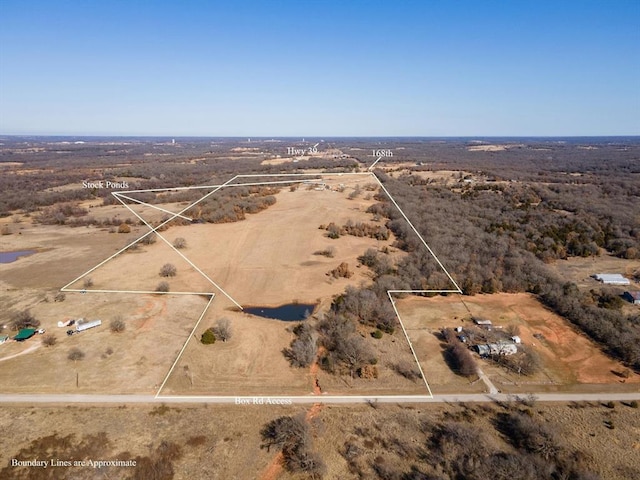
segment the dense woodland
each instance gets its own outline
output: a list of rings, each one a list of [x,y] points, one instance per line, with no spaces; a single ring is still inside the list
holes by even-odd
[[[620,303],[596,301],[608,293],[603,289],[599,292],[581,292],[575,285],[553,275],[545,264],[572,256],[615,255],[624,258],[637,258],[640,250],[640,217],[634,211],[640,203],[638,188],[640,174],[622,174],[635,179],[635,184],[627,189],[597,180],[590,184],[560,184],[556,186],[511,182],[504,185],[449,187],[426,185],[407,174],[396,178],[380,174],[381,179],[416,227],[424,237],[466,294],[525,291],[535,293],[549,307],[568,319],[607,349],[609,353],[640,371],[640,313],[625,315],[619,309]],[[421,248],[416,235],[388,201],[379,207],[390,219],[388,226],[398,238],[398,246],[411,254],[398,265],[398,277],[413,288],[451,288],[451,284],[425,249]],[[621,167],[613,160],[602,160],[610,165],[609,178]]]

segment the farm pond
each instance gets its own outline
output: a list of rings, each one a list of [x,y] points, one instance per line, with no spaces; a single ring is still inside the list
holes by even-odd
[[[19,251],[0,252],[0,263],[4,264],[13,262],[19,259],[19,258],[37,253],[37,250],[23,250]]]
[[[291,304],[286,304],[276,307],[270,307],[252,306],[244,308],[243,312],[261,317],[286,321],[298,321],[305,320],[314,311],[315,305],[313,304],[307,304],[293,303]]]

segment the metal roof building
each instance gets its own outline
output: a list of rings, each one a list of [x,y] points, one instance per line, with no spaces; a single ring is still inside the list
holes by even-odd
[[[630,285],[630,280],[626,278],[620,274],[609,274],[603,273],[601,274],[595,274],[593,277],[597,280],[605,284],[616,285]]]
[[[34,335],[35,335],[36,330],[35,329],[27,328],[29,329],[24,329],[20,330],[16,336],[15,335],[14,340],[19,341],[23,341],[30,338]]]
[[[640,291],[628,291],[624,292],[623,297],[630,302],[637,305],[640,305]]]

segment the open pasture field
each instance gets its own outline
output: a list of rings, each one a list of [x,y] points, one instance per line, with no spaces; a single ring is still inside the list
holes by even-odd
[[[186,349],[161,392],[160,396],[185,395],[203,395],[208,396],[231,395],[303,395],[324,394],[335,395],[376,394],[381,395],[409,394],[424,395],[429,393],[421,380],[411,381],[399,375],[392,369],[392,365],[401,361],[416,365],[401,330],[377,340],[371,339],[371,344],[378,358],[379,377],[375,379],[354,378],[326,373],[315,363],[308,368],[293,368],[282,353],[296,336],[291,332],[297,322],[288,322],[254,316],[234,311],[232,303],[218,295],[195,333],[190,339]],[[231,320],[232,338],[225,342],[217,341],[212,345],[203,345],[200,341],[200,335],[220,317]],[[362,335],[368,337],[371,330],[363,327],[360,331]],[[320,303],[319,309],[328,308],[328,300]],[[316,322],[312,315],[308,322]]]
[[[308,370],[292,368],[281,351],[293,340],[292,324],[239,313],[237,306],[276,306],[294,302],[316,304],[316,319],[348,285],[370,284],[373,274],[356,259],[369,248],[388,248],[392,259],[401,254],[391,247],[394,237],[384,240],[344,235],[332,240],[320,225],[364,222],[383,225],[365,210],[374,203],[374,180],[366,175],[323,176],[321,187],[299,181],[294,189],[283,187],[272,206],[237,223],[175,225],[159,233],[170,242],[179,237],[186,239],[186,248],[180,250],[188,262],[158,237],[154,243],[131,248],[102,263],[131,241],[148,231],[145,226],[132,226],[129,234],[110,233],[107,228],[46,226],[25,221],[14,225],[17,231],[3,238],[3,251],[33,249],[36,253],[1,267],[8,273],[0,295],[10,308],[4,316],[7,323],[15,312],[29,308],[45,329],[58,337],[58,345],[44,348],[38,335],[23,344],[7,344],[2,347],[4,362],[0,383],[7,386],[6,392],[147,392],[159,387],[206,303],[205,297],[114,293],[96,293],[101,290],[116,292],[153,292],[161,281],[167,281],[171,292],[213,293],[217,295],[162,393],[167,394],[227,394],[384,393],[427,394],[422,382],[408,380],[391,369],[400,361],[416,365],[401,330],[377,340],[370,339],[371,328],[359,326],[359,333],[370,342],[379,360],[377,379],[346,378],[327,374],[314,365]],[[233,339],[206,347],[198,341],[203,331],[224,316],[232,321]],[[80,317],[103,320],[103,326],[69,338],[56,326],[57,321]],[[121,207],[94,205],[91,215],[132,215]],[[136,205],[132,207],[145,218],[155,222],[167,214],[151,207]],[[108,321],[120,316],[129,323],[123,334],[109,333]],[[88,293],[67,292],[65,302],[52,301],[59,288],[75,278],[68,287]],[[350,278],[335,278],[327,273],[344,263],[349,265]],[[74,363],[66,358],[70,349],[77,346],[87,355]],[[165,278],[158,274],[165,263],[176,265],[177,275]],[[170,211],[179,211],[187,204],[159,204]],[[29,374],[29,383],[15,380]],[[331,255],[318,254],[330,248]]]
[[[620,290],[640,290],[640,283],[634,280],[634,273],[640,272],[640,260],[630,260],[616,257],[608,254],[588,258],[574,257],[565,260],[556,261],[549,266],[562,277],[576,284],[579,288],[587,290],[604,286],[591,276],[598,273],[620,273],[632,281],[631,286],[626,286],[614,287]]]
[[[366,269],[357,269],[357,257],[370,247],[379,248],[390,245],[391,241],[379,241],[364,237],[344,236],[335,240],[327,237],[326,232],[317,227],[333,222],[341,226],[349,221],[371,221],[371,215],[364,212],[374,202],[373,198],[365,199],[364,187],[374,181],[368,176],[337,176],[323,180],[328,188],[319,191],[312,185],[301,186],[293,192],[286,188],[276,195],[276,203],[261,213],[247,216],[244,221],[218,224],[193,224],[172,227],[159,233],[172,244],[176,238],[186,239],[186,247],[179,252],[198,268],[196,269],[161,239],[150,245],[139,245],[113,258],[89,274],[94,284],[90,289],[153,291],[160,280],[170,283],[170,291],[217,292],[216,288],[207,277],[221,287],[241,305],[277,305],[297,300],[302,303],[314,303],[318,298],[339,293],[349,284],[357,284],[370,278]],[[355,275],[349,279],[332,279],[325,274],[343,262],[348,262]],[[150,207],[134,205],[133,209],[146,219],[150,212],[152,217],[166,214]],[[166,262],[176,265],[177,273],[174,277],[162,278],[158,272]],[[176,212],[185,208],[186,204],[161,204],[157,206]],[[346,198],[358,184],[363,190],[362,196],[351,200]],[[317,253],[329,247],[335,247],[334,255],[331,259]],[[69,287],[76,289],[83,289],[83,277]],[[197,211],[197,205],[183,214],[187,216]],[[139,236],[147,231],[145,226],[136,230]]]
[[[23,342],[10,341],[0,346],[0,388],[6,393],[155,393],[208,300],[198,296],[174,296],[90,293],[86,294],[68,293],[65,302],[40,302],[29,310],[40,321],[47,334],[55,335],[57,342],[52,346],[42,345],[43,335],[37,335]],[[57,322],[80,318],[91,320],[101,319],[103,325],[69,336],[65,333],[70,327],[58,328]],[[125,331],[118,333],[110,331],[110,321],[119,317],[125,322]],[[84,354],[83,358],[75,361],[67,358],[73,349],[78,349]]]
[[[368,269],[358,266],[357,257],[370,248],[380,249],[393,243],[393,237],[386,241],[345,235],[337,239],[327,238],[327,232],[317,227],[333,222],[337,225],[353,222],[373,222],[372,216],[365,211],[375,201],[364,194],[354,199],[347,197],[359,184],[362,189],[372,181],[369,176],[337,176],[322,178],[328,188],[320,190],[303,186],[294,191],[283,189],[277,196],[277,202],[265,211],[237,223],[172,227],[168,234],[186,238],[189,246],[184,253],[242,306],[274,306],[295,302],[320,305],[315,311],[327,310],[334,295],[342,293],[347,286],[371,282],[371,274]],[[372,340],[380,356],[380,377],[376,380],[334,378],[313,367],[313,371],[291,368],[281,351],[292,342],[291,324],[247,315],[233,310],[234,304],[222,295],[218,295],[161,394],[298,394],[313,393],[316,377],[324,393],[339,394],[375,391],[381,393],[426,393],[424,386],[400,377],[386,366],[388,362],[401,357],[415,363],[400,331],[386,339]],[[230,318],[234,336],[229,342],[206,346],[199,343],[199,336],[220,317]],[[354,274],[351,278],[334,278],[326,274],[342,263],[347,263]],[[316,253],[329,247],[336,249],[332,258]],[[361,335],[368,336],[370,330],[362,330]]]
[[[471,385],[468,380],[453,373],[442,356],[444,345],[437,334],[442,328],[473,327],[472,316],[491,320],[495,328],[506,329],[510,326],[517,326],[523,343],[536,351],[542,361],[542,367],[538,373],[528,376],[514,374],[488,360],[478,360],[480,366],[497,388],[506,393],[517,393],[537,391],[579,391],[590,392],[619,390],[624,391],[636,391],[640,383],[640,375],[632,374],[630,378],[624,379],[618,374],[626,369],[623,365],[605,355],[597,345],[580,333],[566,320],[545,308],[530,294],[502,294],[468,296],[452,295],[427,298],[409,297],[397,301],[398,310],[419,358],[427,379],[434,393],[443,393],[483,391],[484,385],[479,382]]]

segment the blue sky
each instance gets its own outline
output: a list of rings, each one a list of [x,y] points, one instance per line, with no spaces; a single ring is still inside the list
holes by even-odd
[[[639,135],[640,129],[640,1],[599,1],[431,1],[427,0],[257,1],[62,1],[0,0],[0,134],[261,136],[397,136]]]

